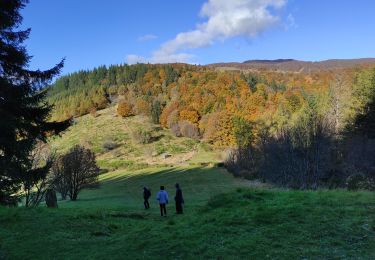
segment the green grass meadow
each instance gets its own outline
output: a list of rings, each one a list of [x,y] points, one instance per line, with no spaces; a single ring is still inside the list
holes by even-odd
[[[375,194],[368,192],[327,191],[290,191],[261,187],[253,187],[251,183],[234,178],[222,168],[189,166],[191,167],[158,167],[135,171],[121,170],[101,175],[101,188],[84,190],[76,202],[59,202],[59,209],[48,209],[43,206],[34,209],[16,208],[0,208],[0,258],[5,259],[240,259],[375,259]],[[155,195],[160,185],[165,185],[171,198],[167,217],[160,217]],[[174,192],[173,186],[177,181],[181,184],[186,202],[184,215],[174,214],[173,196]],[[152,187],[151,210],[143,210],[142,185]]]

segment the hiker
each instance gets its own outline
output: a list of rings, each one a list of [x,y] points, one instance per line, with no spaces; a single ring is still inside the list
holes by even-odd
[[[149,209],[150,208],[149,201],[148,201],[151,196],[151,192],[150,189],[149,189],[145,186],[144,185],[143,191],[144,205],[145,209]]]
[[[176,208],[176,213],[179,214],[183,214],[183,207],[184,201],[181,188],[180,187],[178,183],[175,184],[176,190],[175,200]]]
[[[159,201],[160,209],[161,216],[165,216],[167,215],[166,208],[166,204],[168,204],[168,194],[165,190],[165,187],[161,185],[160,190],[157,195],[157,200]]]

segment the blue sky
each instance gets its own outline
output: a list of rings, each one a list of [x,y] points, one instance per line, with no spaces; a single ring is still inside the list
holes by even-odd
[[[24,18],[23,27],[32,27],[30,39],[26,42],[29,53],[34,56],[30,65],[34,69],[46,69],[57,63],[61,57],[66,57],[66,64],[63,70],[63,74],[83,69],[89,69],[103,64],[107,65],[129,62],[163,62],[178,61],[202,64],[221,62],[242,61],[252,59],[267,59],[290,58],[314,61],[335,58],[348,58],[375,57],[375,1],[371,0],[193,0],[186,1],[166,0],[161,1],[151,0],[126,1],[122,0],[66,0],[62,1],[52,0],[31,0],[22,13]]]

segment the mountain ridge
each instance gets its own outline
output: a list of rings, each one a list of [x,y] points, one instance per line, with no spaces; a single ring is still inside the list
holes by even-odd
[[[214,63],[206,66],[213,67],[219,69],[228,69],[251,70],[270,70],[286,72],[303,72],[307,73],[325,70],[332,70],[367,66],[371,65],[375,65],[375,58],[360,58],[356,59],[331,59],[319,61],[306,61],[291,59],[279,59],[271,60],[263,59],[247,60],[243,62],[230,62]]]

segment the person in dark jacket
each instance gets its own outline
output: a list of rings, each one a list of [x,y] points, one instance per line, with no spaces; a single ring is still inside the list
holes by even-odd
[[[175,202],[176,206],[176,213],[178,214],[182,214],[183,212],[183,207],[184,201],[181,188],[180,187],[178,183],[177,182],[175,186],[176,188]]]
[[[145,209],[149,209],[150,208],[149,201],[148,201],[151,196],[151,193],[150,188],[149,190],[146,186],[143,188],[143,192],[144,204]]]

